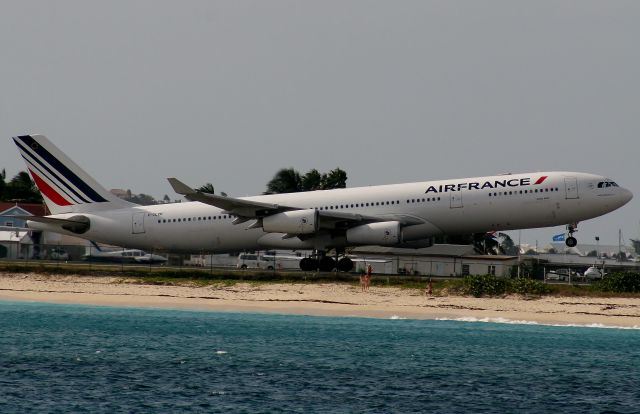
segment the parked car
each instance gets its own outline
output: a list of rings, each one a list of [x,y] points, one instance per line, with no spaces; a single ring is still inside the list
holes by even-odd
[[[567,281],[571,278],[581,277],[581,274],[572,270],[565,268],[560,268],[562,269],[557,269],[549,271],[546,275],[546,280],[556,280]]]
[[[584,277],[588,279],[600,279],[606,275],[606,274],[603,270],[596,267],[597,266],[592,266],[587,269],[584,273]]]
[[[52,260],[62,260],[66,261],[69,260],[69,254],[62,248],[52,248],[49,252],[49,258]]]

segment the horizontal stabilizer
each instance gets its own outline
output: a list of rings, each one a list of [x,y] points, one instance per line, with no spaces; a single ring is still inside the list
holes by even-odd
[[[90,226],[90,220],[84,216],[78,215],[79,216],[74,216],[67,219],[48,217],[36,216],[10,216],[17,219],[29,221],[58,226],[63,229],[78,234],[86,233]]]

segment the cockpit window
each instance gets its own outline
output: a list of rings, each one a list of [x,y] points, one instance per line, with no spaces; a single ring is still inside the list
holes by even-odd
[[[600,182],[599,182],[597,186],[599,188],[618,187],[619,187],[618,184],[612,181],[608,180]]]

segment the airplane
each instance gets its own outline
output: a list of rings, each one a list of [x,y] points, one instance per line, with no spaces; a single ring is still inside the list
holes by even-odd
[[[109,244],[125,246],[150,251],[165,251],[189,253],[218,253],[268,249],[313,250],[315,254],[300,261],[301,270],[350,271],[354,262],[345,256],[338,260],[325,254],[331,249],[343,254],[345,247],[363,245],[404,246],[442,234],[465,234],[566,225],[569,237],[565,240],[568,246],[576,246],[577,240],[573,236],[579,222],[600,216],[620,208],[633,198],[633,194],[610,179],[590,173],[552,171],[433,181],[234,198],[197,191],[175,178],[167,179],[175,191],[191,202],[144,206],[137,205],[116,197],[99,184],[43,135],[24,135],[13,138],[52,215],[41,217],[24,217],[30,228],[57,232]]]
[[[81,259],[86,261],[99,262],[127,263],[140,264],[165,264],[168,260],[166,257],[150,253],[137,249],[118,249],[104,250],[93,241],[91,241],[92,248],[90,249],[90,253],[83,255]]]

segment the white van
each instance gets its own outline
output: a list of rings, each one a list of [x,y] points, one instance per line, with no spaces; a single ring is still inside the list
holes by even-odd
[[[302,257],[292,256],[285,256],[269,254],[245,253],[241,253],[238,257],[237,268],[242,269],[288,270],[299,270],[299,262]]]
[[[262,269],[273,270],[274,268],[273,260],[269,260],[263,256],[259,254],[251,253],[241,253],[238,257],[237,268],[242,269]]]

